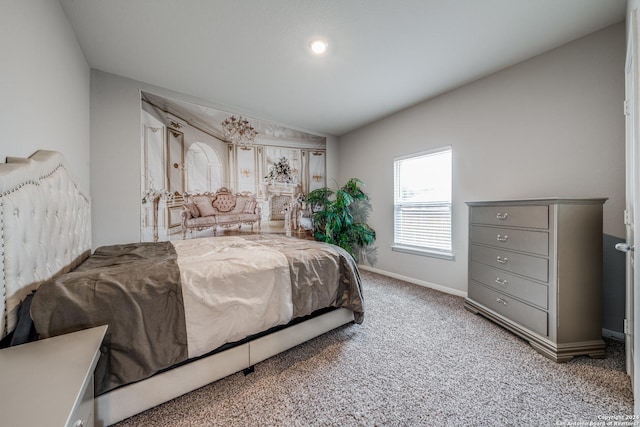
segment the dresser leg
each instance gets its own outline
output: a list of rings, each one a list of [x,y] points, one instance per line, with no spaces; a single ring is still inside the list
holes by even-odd
[[[588,356],[592,358],[593,359],[605,359],[606,357],[606,355],[604,351],[600,352],[594,353],[588,353]]]
[[[479,314],[479,311],[473,306],[467,303],[467,301],[465,300],[463,305],[465,309],[476,315]]]

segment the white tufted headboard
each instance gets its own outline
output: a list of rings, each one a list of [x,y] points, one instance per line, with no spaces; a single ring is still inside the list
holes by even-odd
[[[75,268],[91,253],[90,201],[88,197],[82,194],[69,169],[64,157],[58,152],[40,150],[28,158],[7,158],[7,163],[0,163],[0,263],[2,267],[0,274],[0,286],[3,315],[0,321],[0,338],[15,330],[19,304],[31,291],[50,278]]]

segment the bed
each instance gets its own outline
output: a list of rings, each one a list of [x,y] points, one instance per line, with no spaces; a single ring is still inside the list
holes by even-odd
[[[362,323],[364,312],[358,269],[350,255],[338,247],[322,243],[273,235],[251,235],[202,238],[173,242],[131,243],[101,247],[91,254],[90,200],[82,194],[63,156],[54,151],[39,151],[28,159],[8,158],[6,164],[0,164],[0,234],[2,241],[0,282],[4,315],[0,323],[3,338],[16,329],[20,304],[28,297],[32,320],[41,339],[104,324],[109,326],[96,371],[96,426],[109,425],[235,372],[250,371],[256,363],[337,327],[351,322]]]

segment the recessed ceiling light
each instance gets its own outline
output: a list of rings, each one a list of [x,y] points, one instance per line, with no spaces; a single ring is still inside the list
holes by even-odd
[[[327,47],[328,46],[326,42],[322,40],[315,40],[310,43],[310,47],[313,53],[317,55],[321,55],[322,54],[326,51]]]

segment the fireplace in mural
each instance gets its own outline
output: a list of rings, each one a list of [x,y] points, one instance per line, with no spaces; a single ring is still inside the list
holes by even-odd
[[[175,240],[183,238],[182,212],[185,208],[185,196],[215,193],[224,188],[235,194],[243,193],[254,195],[261,210],[263,228],[273,232],[285,232],[289,224],[285,223],[299,197],[314,189],[326,186],[326,138],[283,127],[267,121],[244,117],[247,123],[255,132],[254,138],[248,143],[239,144],[226,136],[221,124],[234,114],[144,92],[141,95],[141,146],[142,154],[141,177],[141,241]],[[286,179],[273,175],[272,171],[282,169],[283,164],[287,165],[290,176]],[[186,236],[196,237],[213,235],[213,229],[209,227]],[[237,231],[249,233],[252,228],[238,223]]]

